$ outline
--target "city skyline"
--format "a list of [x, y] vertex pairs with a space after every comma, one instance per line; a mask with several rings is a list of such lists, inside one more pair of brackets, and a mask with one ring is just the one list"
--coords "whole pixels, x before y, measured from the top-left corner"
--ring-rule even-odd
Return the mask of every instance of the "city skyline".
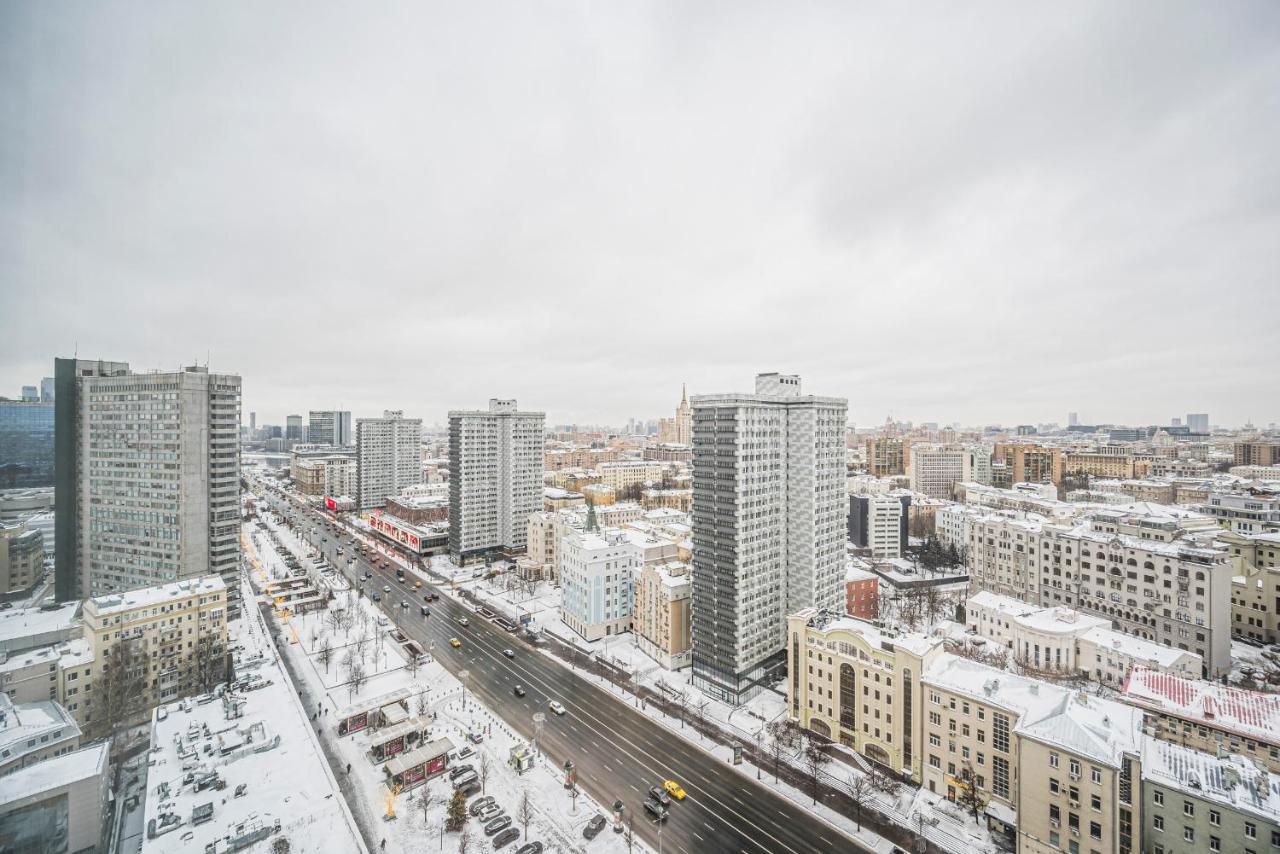
[[[528, 401], [560, 422], [620, 422], [639, 414], [668, 415], [677, 389], [726, 389], [758, 371], [787, 371], [849, 399], [852, 420], [1062, 421], [1068, 408], [1124, 424], [1207, 410], [1223, 425], [1280, 420], [1254, 390], [1270, 382], [1264, 353], [1274, 349], [1280, 246], [1274, 239], [1280, 122], [1263, 105], [1280, 84], [1275, 3], [1220, 8], [1135, 4], [1045, 9], [1006, 5], [1001, 15], [830, 8], [780, 16], [763, 7], [722, 15], [682, 8], [587, 14], [567, 9], [419, 9], [388, 17], [309, 9], [301, 38], [295, 8], [153, 8], [110, 3], [69, 17], [41, 4], [8, 5], [0, 31], [12, 71], [5, 121], [25, 131], [0, 138], [0, 260], [7, 310], [0, 320], [0, 387], [17, 389], [50, 374], [53, 355], [130, 356], [135, 364], [172, 368], [197, 358], [246, 377], [245, 409], [284, 414], [335, 405], [369, 416], [391, 406], [435, 422], [479, 389]], [[1215, 348], [1211, 358], [1182, 358], [1213, 327], [1253, 346]], [[57, 324], [32, 322], [58, 304]], [[301, 334], [340, 323], [341, 335]]]

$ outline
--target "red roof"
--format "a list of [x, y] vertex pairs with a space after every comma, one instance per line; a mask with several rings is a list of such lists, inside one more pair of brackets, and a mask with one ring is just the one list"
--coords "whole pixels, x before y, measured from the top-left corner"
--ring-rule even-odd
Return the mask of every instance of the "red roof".
[[1213, 727], [1271, 743], [1280, 743], [1280, 696], [1225, 686], [1209, 681], [1188, 679], [1142, 666], [1133, 669], [1124, 689], [1125, 699], [1138, 705], [1183, 719], [1200, 722]]

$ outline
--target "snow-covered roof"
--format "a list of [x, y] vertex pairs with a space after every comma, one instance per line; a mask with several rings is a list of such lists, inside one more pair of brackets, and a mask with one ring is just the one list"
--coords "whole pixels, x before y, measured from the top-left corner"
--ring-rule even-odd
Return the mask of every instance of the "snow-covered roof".
[[103, 774], [108, 766], [108, 743], [100, 742], [85, 748], [41, 761], [6, 776], [0, 778], [0, 806], [31, 797], [72, 784], [89, 777]]
[[30, 750], [68, 738], [79, 738], [81, 729], [64, 707], [52, 700], [43, 700], [26, 703], [13, 703], [8, 694], [0, 693], [0, 755], [4, 755], [6, 762], [11, 762]]
[[18, 608], [0, 613], [0, 647], [4, 647], [4, 642], [13, 639], [70, 629], [75, 623], [79, 603], [71, 602], [58, 607], [46, 609], [40, 607]]
[[1141, 666], [1133, 669], [1123, 690], [1127, 701], [1155, 711], [1272, 744], [1280, 743], [1280, 696], [1224, 686], [1210, 681], [1189, 679]]
[[892, 648], [900, 647], [921, 657], [942, 643], [941, 639], [917, 633], [899, 634], [886, 632], [869, 622], [849, 616], [838, 616], [828, 612], [818, 612], [814, 609], [809, 609], [812, 613], [808, 622], [809, 627], [814, 631], [828, 634], [834, 631], [845, 631], [862, 636], [870, 646], [887, 651]]
[[1144, 782], [1163, 786], [1203, 800], [1220, 803], [1231, 809], [1254, 815], [1272, 823], [1280, 821], [1280, 776], [1271, 774], [1239, 754], [1216, 755], [1146, 736], [1142, 746], [1142, 778]]
[[1114, 767], [1119, 767], [1125, 753], [1135, 754], [1139, 751], [1143, 716], [1140, 709], [1081, 693], [1066, 692], [1058, 706], [1042, 719], [1024, 723], [1018, 728], [1022, 735], [1047, 744], [1060, 747], [1078, 756]]
[[225, 591], [226, 586], [222, 578], [216, 574], [203, 577], [97, 597], [90, 600], [99, 616], [103, 616], [164, 603], [177, 599], [200, 595], [210, 595]]
[[1145, 640], [1139, 637], [1112, 630], [1103, 626], [1098, 626], [1085, 632], [1080, 638], [1136, 660], [1153, 662], [1163, 668], [1168, 668], [1176, 665], [1178, 661], [1188, 656], [1200, 658], [1193, 653]]
[[922, 674], [922, 683], [942, 688], [954, 693], [1003, 708], [1017, 715], [1019, 719], [1040, 720], [1051, 714], [1069, 691], [1059, 686], [1011, 673], [950, 653], [944, 653]]

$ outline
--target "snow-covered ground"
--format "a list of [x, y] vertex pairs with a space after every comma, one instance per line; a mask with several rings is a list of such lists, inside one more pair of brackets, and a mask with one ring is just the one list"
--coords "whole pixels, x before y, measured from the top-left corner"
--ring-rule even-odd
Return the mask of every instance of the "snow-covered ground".
[[[545, 763], [537, 756], [533, 767], [520, 774], [507, 764], [512, 750], [525, 744], [503, 721], [463, 691], [461, 684], [434, 660], [414, 668], [403, 647], [393, 639], [388, 627], [378, 626], [379, 610], [365, 598], [337, 598], [327, 610], [287, 617], [274, 615], [289, 639], [285, 650], [308, 698], [313, 698], [323, 739], [345, 779], [343, 789], [359, 822], [379, 848], [384, 839], [387, 851], [458, 850], [460, 835], [443, 832], [446, 804], [453, 791], [445, 776], [394, 797], [389, 789], [380, 763], [372, 762], [369, 730], [338, 737], [334, 712], [354, 702], [406, 688], [411, 691], [410, 714], [434, 714], [430, 739], [449, 738], [458, 749], [467, 744], [467, 733], [484, 732], [484, 739], [463, 762], [479, 769], [482, 761], [489, 765], [484, 794], [492, 795], [518, 830], [525, 830], [518, 818], [521, 801], [527, 793], [531, 812], [527, 839], [541, 841], [548, 851], [581, 851], [583, 826], [593, 815], [606, 812], [582, 792], [572, 800], [563, 789], [562, 771], [553, 763]], [[349, 670], [340, 664], [349, 652], [359, 658], [356, 646], [365, 625], [377, 639], [365, 641], [363, 654], [369, 681], [356, 692], [349, 684]], [[606, 831], [591, 843], [591, 851], [620, 853], [628, 849], [623, 837]], [[330, 612], [351, 607], [355, 616], [350, 629], [336, 625]], [[486, 838], [477, 820], [469, 820], [467, 827], [473, 845]], [[281, 541], [304, 555], [303, 547], [288, 531], [277, 528]], [[280, 563], [269, 542], [262, 540], [267, 564]], [[527, 840], [523, 837], [506, 849], [513, 852]], [[331, 645], [326, 668], [323, 651], [326, 641]], [[396, 817], [386, 820], [389, 807]], [[636, 841], [633, 850], [646, 850]], [[424, 788], [429, 802], [421, 801]]]

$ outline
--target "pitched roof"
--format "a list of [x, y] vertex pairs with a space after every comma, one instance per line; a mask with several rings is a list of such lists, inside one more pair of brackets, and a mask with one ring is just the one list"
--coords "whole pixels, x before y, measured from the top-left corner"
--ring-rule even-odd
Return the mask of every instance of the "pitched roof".
[[1280, 696], [1224, 686], [1206, 680], [1193, 680], [1139, 666], [1134, 668], [1125, 686], [1124, 692], [1126, 701], [1179, 718], [1198, 721], [1212, 727], [1273, 744], [1280, 743]]

